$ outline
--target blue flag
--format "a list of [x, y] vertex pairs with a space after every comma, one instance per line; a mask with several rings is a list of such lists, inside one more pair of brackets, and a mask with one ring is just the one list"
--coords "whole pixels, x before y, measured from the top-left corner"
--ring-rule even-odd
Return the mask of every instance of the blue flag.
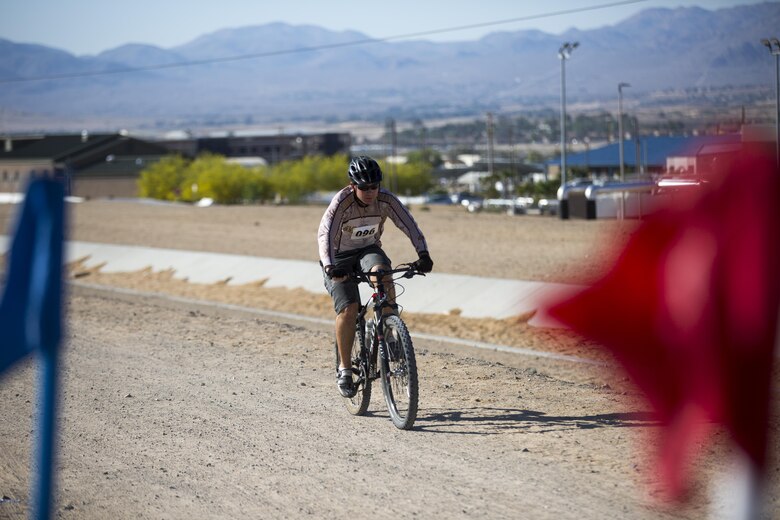
[[0, 307], [0, 374], [28, 354], [39, 349], [45, 353], [53, 353], [60, 341], [61, 331], [64, 210], [64, 190], [62, 184], [50, 179], [35, 179], [30, 183], [7, 260], [7, 270], [5, 288]]

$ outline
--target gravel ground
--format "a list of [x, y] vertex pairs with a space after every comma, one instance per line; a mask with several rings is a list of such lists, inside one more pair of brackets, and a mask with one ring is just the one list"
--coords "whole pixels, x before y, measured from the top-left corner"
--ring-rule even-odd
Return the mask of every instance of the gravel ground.
[[[379, 518], [704, 518], [713, 507], [709, 492], [716, 476], [726, 472], [729, 447], [722, 432], [702, 448], [688, 504], [663, 506], [650, 462], [659, 426], [631, 384], [613, 367], [483, 350], [432, 341], [415, 340], [421, 381], [420, 411], [415, 429], [404, 433], [391, 425], [378, 387], [367, 417], [348, 415], [334, 386], [331, 328], [308, 321], [273, 317], [258, 309], [276, 309], [312, 316], [329, 316], [328, 298], [256, 287], [199, 286], [171, 280], [171, 273], [146, 272], [109, 275], [72, 266], [68, 305], [68, 329], [64, 350], [56, 513], [61, 518], [328, 518], [366, 513]], [[598, 275], [632, 226], [624, 223], [569, 221], [529, 216], [471, 215], [453, 207], [413, 211], [429, 239], [437, 271], [534, 280], [584, 282]], [[94, 201], [71, 207], [72, 239], [311, 260], [316, 259], [315, 233], [322, 207], [211, 207]], [[0, 422], [0, 518], [25, 518], [30, 508], [30, 459], [34, 435], [35, 371], [30, 360], [0, 378], [0, 411], [8, 420]], [[522, 318], [492, 322], [408, 316], [409, 328], [477, 338], [504, 338], [506, 343], [544, 351], [569, 353], [604, 363], [610, 359], [593, 346], [563, 332], [529, 329]], [[780, 510], [777, 464], [772, 461], [767, 519]], [[403, 237], [389, 233], [385, 244], [397, 261], [410, 260]], [[0, 224], [10, 221], [8, 206], [0, 207]], [[240, 304], [241, 310], [220, 303]]]

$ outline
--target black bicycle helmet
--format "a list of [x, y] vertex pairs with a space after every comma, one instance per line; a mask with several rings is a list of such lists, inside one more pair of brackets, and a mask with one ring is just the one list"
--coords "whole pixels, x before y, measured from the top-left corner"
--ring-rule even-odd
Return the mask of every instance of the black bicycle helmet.
[[366, 156], [358, 156], [353, 158], [350, 162], [348, 170], [348, 175], [352, 183], [361, 186], [380, 183], [383, 177], [381, 169], [378, 163], [370, 157]]

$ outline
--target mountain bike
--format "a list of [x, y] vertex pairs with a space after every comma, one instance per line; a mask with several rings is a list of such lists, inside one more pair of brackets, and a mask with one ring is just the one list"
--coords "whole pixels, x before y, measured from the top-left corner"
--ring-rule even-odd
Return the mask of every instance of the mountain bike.
[[[403, 320], [395, 313], [386, 315], [383, 311], [388, 308], [393, 309], [386, 293], [384, 278], [390, 276], [393, 281], [403, 278], [411, 278], [416, 275], [424, 275], [411, 264], [404, 264], [391, 270], [381, 270], [369, 273], [357, 272], [352, 275], [357, 281], [372, 284], [369, 278], [373, 279], [373, 293], [366, 303], [360, 305], [355, 325], [356, 333], [351, 352], [351, 363], [356, 391], [354, 397], [344, 398], [346, 407], [352, 415], [364, 415], [368, 409], [373, 380], [380, 379], [391, 420], [397, 428], [407, 430], [412, 428], [416, 419], [418, 403], [418, 380], [415, 356], [411, 337]], [[336, 344], [336, 370], [339, 366], [339, 352]], [[374, 317], [365, 317], [371, 308]]]

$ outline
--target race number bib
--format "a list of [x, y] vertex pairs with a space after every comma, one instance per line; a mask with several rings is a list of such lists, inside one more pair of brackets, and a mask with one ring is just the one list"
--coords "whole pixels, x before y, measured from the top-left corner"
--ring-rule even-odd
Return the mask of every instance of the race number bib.
[[373, 236], [377, 233], [378, 229], [378, 223], [373, 225], [369, 225], [358, 227], [352, 228], [351, 236], [353, 240], [359, 240], [368, 238]]

